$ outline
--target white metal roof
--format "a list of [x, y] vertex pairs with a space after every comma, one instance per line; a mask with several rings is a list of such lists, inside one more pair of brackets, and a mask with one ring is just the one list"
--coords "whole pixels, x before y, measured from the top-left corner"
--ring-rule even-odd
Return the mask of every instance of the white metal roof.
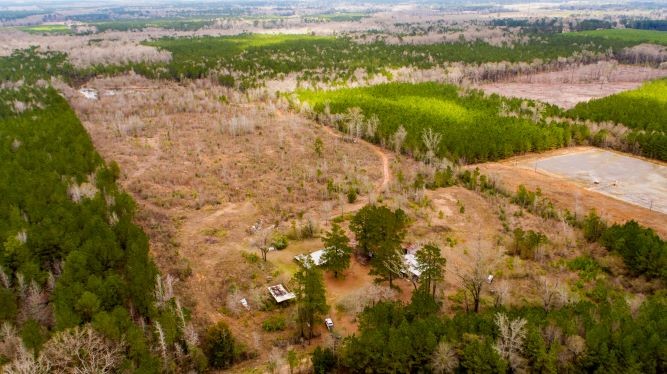
[[302, 254], [295, 256], [295, 259], [303, 264], [304, 264], [304, 260], [306, 256], [310, 256], [311, 259], [316, 266], [320, 266], [320, 265], [324, 264], [323, 256], [324, 254], [324, 249], [320, 249], [307, 255], [306, 254]]
[[421, 276], [421, 272], [418, 267], [419, 263], [416, 258], [414, 254], [409, 253], [404, 255], [404, 260], [410, 273], [415, 276], [419, 277]]
[[287, 300], [294, 299], [295, 297], [294, 293], [289, 292], [282, 284], [272, 286], [268, 287], [268, 289], [270, 293], [274, 298], [276, 302], [280, 303]]

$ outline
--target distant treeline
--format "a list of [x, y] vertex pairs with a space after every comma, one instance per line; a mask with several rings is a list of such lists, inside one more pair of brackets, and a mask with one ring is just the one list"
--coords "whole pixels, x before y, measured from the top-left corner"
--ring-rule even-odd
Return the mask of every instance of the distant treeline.
[[[495, 26], [512, 27], [520, 27], [522, 32], [528, 34], [545, 34], [562, 33], [564, 30], [564, 20], [560, 18], [521, 19], [507, 18], [502, 19], [495, 19], [491, 21], [491, 25]], [[585, 20], [571, 21], [567, 23], [570, 31], [580, 31], [602, 29], [608, 29], [613, 27], [612, 23], [608, 21], [596, 19], [583, 19]]]
[[117, 74], [132, 70], [147, 77], [180, 80], [217, 76], [221, 84], [235, 87], [242, 90], [262, 86], [266, 80], [283, 78], [289, 74], [296, 74], [298, 80], [311, 83], [340, 84], [356, 80], [358, 71], [364, 71], [370, 77], [377, 74], [388, 74], [390, 68], [410, 67], [427, 69], [459, 61], [470, 65], [499, 62], [520, 63], [550, 62], [565, 57], [576, 57], [579, 62], [590, 62], [612, 53], [619, 53], [625, 48], [645, 41], [646, 35], [619, 38], [614, 35], [583, 35], [578, 33], [531, 35], [528, 42], [513, 45], [495, 46], [481, 41], [431, 44], [422, 45], [404, 44], [396, 45], [378, 41], [366, 43], [358, 43], [346, 37], [328, 37], [304, 35], [255, 35], [251, 34], [217, 37], [163, 38], [145, 43], [171, 52], [172, 60], [167, 63], [130, 63], [122, 65], [97, 65], [84, 68], [75, 68], [69, 64], [64, 54], [55, 53], [17, 52], [15, 60], [0, 62], [8, 67], [0, 70], [0, 78], [14, 77], [40, 72], [23, 71], [20, 64], [26, 53], [31, 53], [30, 58], [43, 60], [30, 65], [28, 70], [38, 65], [46, 70], [42, 76], [47, 78], [60, 75], [66, 80], [75, 82], [84, 81], [97, 75]]
[[629, 20], [623, 22], [626, 27], [636, 29], [650, 30], [663, 31], [667, 31], [667, 20], [653, 20], [648, 19], [644, 20]]
[[329, 83], [353, 80], [355, 71], [360, 69], [370, 74], [382, 74], [386, 69], [406, 66], [425, 69], [451, 62], [478, 64], [489, 62], [532, 62], [537, 59], [547, 62], [562, 57], [568, 57], [586, 50], [593, 53], [603, 54], [611, 50], [617, 52], [634, 43], [627, 41], [576, 35], [547, 35], [531, 37], [529, 43], [503, 46], [494, 46], [480, 41], [418, 45], [395, 45], [382, 42], [358, 43], [343, 37], [333, 37], [278, 35], [273, 36], [248, 34], [228, 37], [165, 38], [145, 43], [171, 51], [173, 58], [170, 63], [158, 69], [145, 66], [135, 66], [135, 71], [171, 79], [187, 79], [207, 76], [211, 71], [224, 72], [226, 82], [232, 83], [241, 88], [257, 87], [265, 79], [278, 78], [298, 71], [300, 80]]

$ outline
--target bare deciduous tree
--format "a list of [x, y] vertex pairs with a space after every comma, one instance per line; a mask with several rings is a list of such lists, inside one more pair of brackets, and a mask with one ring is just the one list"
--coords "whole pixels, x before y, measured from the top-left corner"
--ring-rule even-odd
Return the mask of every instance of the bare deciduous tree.
[[267, 255], [270, 249], [270, 245], [272, 240], [274, 229], [274, 225], [263, 229], [261, 228], [255, 232], [254, 236], [252, 240], [252, 245], [260, 251], [260, 252], [265, 263], [267, 260]]
[[46, 374], [52, 372], [48, 360], [36, 359], [34, 354], [30, 351], [21, 343], [18, 346], [13, 360], [7, 365], [2, 367], [3, 374]]
[[40, 323], [40, 324], [49, 326], [52, 321], [51, 309], [49, 305], [49, 295], [34, 281], [32, 281], [25, 294], [25, 298], [21, 302], [20, 321], [26, 321], [32, 319]]
[[449, 343], [442, 341], [438, 345], [433, 353], [431, 357], [431, 368], [434, 373], [442, 374], [449, 373], [453, 373], [459, 365], [459, 360], [453, 347]]
[[238, 136], [247, 134], [252, 133], [255, 127], [251, 121], [245, 116], [238, 116], [233, 118], [228, 122], [222, 122], [220, 125], [220, 130], [222, 133], [226, 133], [233, 136]]
[[426, 160], [428, 164], [431, 164], [436, 156], [436, 153], [442, 139], [442, 134], [434, 132], [432, 128], [428, 128], [423, 132], [422, 136], [422, 140], [426, 148]]
[[3, 287], [7, 288], [11, 288], [12, 284], [11, 280], [8, 274], [5, 271], [1, 264], [0, 266], [0, 283]]
[[475, 253], [475, 259], [472, 268], [466, 272], [457, 271], [457, 276], [461, 279], [466, 299], [466, 310], [469, 310], [468, 299], [469, 297], [473, 305], [473, 310], [476, 314], [479, 310], [479, 308], [483, 287], [487, 280], [488, 274], [488, 267], [485, 260], [482, 257], [481, 251], [477, 250]]
[[373, 139], [375, 136], [378, 128], [380, 124], [380, 120], [376, 114], [374, 114], [367, 120], [366, 125], [366, 135], [369, 139]]
[[503, 313], [497, 313], [495, 317], [495, 323], [499, 330], [499, 336], [495, 348], [501, 357], [509, 362], [512, 369], [517, 370], [524, 366], [525, 360], [521, 355], [523, 351], [523, 345], [526, 335], [526, 320], [522, 318], [511, 320]]
[[407, 132], [403, 126], [401, 125], [394, 134], [393, 137], [393, 141], [394, 149], [397, 154], [400, 154], [404, 142], [407, 136]]
[[169, 354], [165, 338], [164, 332], [162, 328], [160, 323], [157, 321], [155, 321], [155, 329], [157, 334], [160, 351], [165, 366], [167, 365], [169, 358]]
[[344, 297], [337, 305], [351, 314], [355, 316], [362, 311], [366, 307], [377, 303], [381, 301], [395, 299], [397, 295], [396, 291], [386, 286], [373, 284], [358, 290]]
[[361, 109], [357, 107], [353, 107], [348, 109], [345, 115], [345, 119], [347, 124], [347, 130], [349, 135], [354, 138], [359, 138], [363, 137], [364, 117]]
[[159, 273], [156, 277], [155, 291], [154, 292], [156, 301], [156, 305], [158, 308], [162, 308], [164, 304], [170, 300], [174, 297], [173, 286], [175, 279], [170, 273], [166, 275], [164, 281]]
[[544, 309], [548, 311], [553, 308], [565, 304], [569, 302], [569, 295], [567, 289], [558, 282], [556, 281], [552, 281], [545, 277], [541, 277], [538, 281], [538, 290], [542, 299]]
[[510, 286], [508, 282], [504, 281], [500, 281], [495, 284], [492, 290], [495, 297], [494, 299], [494, 303], [496, 307], [501, 307], [499, 306], [505, 305], [509, 302], [510, 294]]
[[51, 372], [91, 374], [117, 372], [123, 360], [123, 343], [115, 343], [106, 339], [89, 326], [77, 327], [56, 333], [44, 346], [38, 359], [42, 366], [48, 365]]
[[196, 330], [191, 322], [186, 321], [184, 314], [183, 309], [177, 297], [175, 303], [176, 311], [179, 318], [179, 322], [183, 335], [183, 337], [189, 349], [197, 346], [199, 342], [199, 338], [198, 334]]
[[21, 338], [13, 325], [9, 322], [4, 322], [0, 328], [0, 356], [3, 356], [10, 360], [14, 360], [19, 354], [19, 350], [23, 349], [22, 345], [23, 345]]
[[404, 260], [402, 255], [400, 257], [388, 259], [383, 262], [386, 269], [390, 271], [397, 278], [404, 278], [409, 280], [412, 284], [416, 291], [418, 285], [415, 277], [410, 276], [411, 274], [409, 270], [408, 264]]
[[576, 359], [582, 356], [586, 349], [586, 342], [584, 338], [578, 335], [573, 335], [566, 338], [565, 345], [569, 353], [574, 357], [571, 358]]

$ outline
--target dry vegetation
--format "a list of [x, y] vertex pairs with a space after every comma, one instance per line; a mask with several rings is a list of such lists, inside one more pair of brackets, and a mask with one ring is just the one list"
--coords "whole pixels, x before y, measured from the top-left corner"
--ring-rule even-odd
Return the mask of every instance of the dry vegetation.
[[[309, 119], [310, 113], [295, 113], [273, 92], [294, 90], [298, 84], [294, 74], [268, 83], [265, 90], [241, 92], [204, 80], [181, 83], [149, 80], [134, 74], [94, 79], [84, 86], [97, 94], [95, 99], [61, 82], [54, 82], [78, 114], [101, 156], [120, 165], [122, 186], [137, 201], [138, 221], [150, 238], [152, 255], [165, 278], [158, 278], [162, 293], [175, 293], [192, 314], [197, 331], [223, 319], [239, 339], [260, 357], [235, 367], [238, 371], [269, 362], [279, 370], [287, 368], [283, 359], [287, 348], [302, 346], [301, 353], [315, 347], [294, 337], [295, 308], [275, 306], [265, 288], [281, 282], [290, 288], [290, 278], [297, 268], [293, 256], [323, 248], [318, 234], [337, 221], [348, 234], [351, 215], [366, 204], [376, 202], [405, 210], [411, 220], [405, 244], [437, 243], [447, 261], [445, 278], [437, 289], [443, 313], [450, 315], [469, 307], [468, 294], [480, 292], [482, 306], [538, 304], [548, 310], [577, 300], [592, 288], [596, 277], [607, 277], [621, 288], [637, 293], [652, 293], [658, 286], [641, 278], [629, 277], [621, 260], [595, 244], [586, 243], [581, 232], [563, 221], [540, 217], [511, 203], [509, 198], [459, 186], [428, 190], [414, 187], [419, 174], [433, 177], [436, 168], [359, 140], [355, 141]], [[35, 35], [14, 31], [0, 34], [0, 55], [36, 44], [42, 49], [66, 52], [76, 67], [134, 62], [167, 62], [169, 53], [139, 44], [143, 40], [169, 35], [224, 35], [246, 30], [272, 33], [285, 32], [327, 34], [342, 30], [351, 32], [356, 41], [369, 42], [353, 32], [377, 28], [387, 31], [385, 42], [411, 44], [483, 40], [494, 45], [523, 42], [517, 32], [469, 25], [462, 31], [431, 32], [409, 37], [396, 37], [395, 14], [401, 11], [403, 21], [427, 22], [443, 18], [413, 9], [393, 8], [356, 22], [308, 25], [290, 20], [277, 26], [243, 21], [218, 20], [212, 27], [192, 33], [161, 30], [76, 36]], [[582, 61], [593, 56], [581, 55], [544, 64], [540, 62], [468, 64], [458, 63], [426, 70], [405, 67], [389, 71], [392, 78], [358, 71], [352, 87], [393, 81], [410, 82], [436, 81], [476, 87], [499, 94], [543, 100], [566, 108], [583, 101], [639, 86], [643, 80], [667, 76], [665, 69], [620, 65], [611, 60], [583, 66]], [[585, 189], [578, 185], [513, 165], [518, 158], [475, 166], [510, 193], [523, 183], [531, 190], [538, 188], [561, 209], [568, 209], [581, 216], [593, 207], [610, 223], [634, 219], [667, 237], [665, 216]], [[354, 257], [343, 278], [325, 274], [327, 301], [338, 332], [345, 336], [357, 332], [357, 313], [381, 300], [410, 300], [414, 284], [406, 279], [398, 279], [395, 289], [374, 281], [367, 266]], [[58, 334], [59, 350], [47, 345], [38, 358], [23, 354], [29, 365], [71, 365], [82, 358], [61, 349], [86, 350], [100, 357], [92, 371], [112, 370], [118, 366], [118, 347], [87, 328]], [[510, 255], [514, 228], [538, 232], [546, 236], [529, 259]], [[567, 264], [578, 257], [594, 258], [605, 270], [586, 280]], [[502, 334], [524, 337], [523, 322], [498, 315], [496, 321]], [[257, 249], [273, 239], [273, 234], [286, 235], [290, 241], [287, 249], [265, 253], [268, 263]], [[74, 201], [96, 193], [89, 183], [73, 184], [68, 192]], [[664, 50], [638, 45], [627, 56], [663, 58]], [[7, 343], [19, 339], [16, 332], [3, 325], [0, 351], [20, 349]], [[588, 123], [592, 130], [609, 127], [611, 143], [621, 138], [625, 127]], [[514, 346], [507, 342], [501, 352], [511, 365], [519, 367]], [[320, 325], [316, 343], [329, 346], [336, 344]], [[285, 321], [283, 328], [272, 332], [262, 327], [269, 319]], [[356, 201], [349, 202], [346, 193], [351, 187], [360, 191]], [[446, 344], [438, 347], [441, 356], [456, 356]], [[31, 287], [29, 293], [38, 305], [42, 292]], [[451, 26], [469, 15], [453, 14]], [[447, 368], [447, 359], [436, 366]]]
[[[514, 191], [521, 183], [533, 190], [539, 187], [546, 196], [553, 201], [562, 209], [567, 209], [581, 216], [592, 209], [596, 209], [600, 215], [612, 222], [623, 222], [633, 219], [645, 226], [653, 228], [661, 237], [667, 237], [667, 227], [664, 223], [667, 219], [664, 214], [631, 204], [597, 192], [589, 190], [576, 182], [565, 180], [543, 172], [517, 166], [517, 164], [544, 157], [546, 154], [536, 155], [532, 154], [512, 158], [499, 162], [474, 165], [480, 168], [481, 172], [493, 178], [507, 189]], [[550, 152], [546, 155], [556, 155], [580, 151], [587, 147], [573, 147]]]
[[[408, 159], [394, 160], [366, 143], [346, 143], [338, 135], [281, 108], [281, 102], [268, 98], [246, 96], [199, 81], [186, 86], [150, 81], [134, 76], [92, 81], [88, 86], [99, 93], [99, 100], [87, 99], [77, 91], [62, 86], [102, 155], [119, 163], [123, 171], [122, 184], [138, 201], [140, 222], [150, 236], [153, 254], [163, 273], [173, 275], [175, 289], [187, 305], [193, 308], [195, 319], [201, 327], [222, 318], [228, 321], [237, 335], [251, 347], [269, 353], [271, 346], [286, 344], [292, 334], [263, 332], [261, 325], [268, 316], [278, 314], [290, 321], [292, 310], [266, 311], [266, 285], [277, 283], [289, 284], [290, 273], [296, 269], [292, 256], [322, 247], [319, 239], [293, 240], [286, 250], [268, 254], [269, 263], [262, 263], [252, 245], [254, 237], [247, 229], [259, 222], [265, 226], [276, 224], [276, 231], [286, 233], [310, 223], [320, 229], [326, 229], [332, 217], [353, 212], [368, 201], [381, 200], [389, 205], [408, 209], [415, 222], [407, 241], [420, 242], [432, 240], [442, 245], [449, 263], [444, 295], [454, 297], [460, 284], [454, 269], [464, 269], [474, 252], [482, 252], [496, 264], [501, 260], [505, 235], [494, 211], [498, 203], [459, 187], [430, 192], [416, 191], [409, 187], [418, 172], [429, 173], [429, 168]], [[344, 280], [326, 276], [329, 303], [340, 330], [347, 333], [356, 331], [355, 315], [364, 305], [384, 298], [408, 300], [413, 285], [406, 280], [398, 282], [401, 293], [374, 284], [367, 267], [354, 261]], [[514, 294], [534, 300], [540, 296], [526, 292], [533, 281], [526, 267], [544, 265], [521, 261], [509, 275], [514, 291], [505, 297], [508, 302]], [[347, 204], [346, 197], [326, 191], [328, 178], [340, 185], [355, 179], [362, 193], [357, 204]], [[323, 143], [322, 157], [316, 154], [314, 144], [318, 137]], [[540, 223], [523, 218], [525, 227], [541, 227]], [[248, 300], [250, 311], [246, 311], [240, 304], [241, 297]], [[382, 170], [385, 159], [390, 170]]]
[[28, 48], [32, 46], [39, 46], [42, 51], [56, 51], [67, 53], [70, 61], [74, 66], [82, 68], [98, 65], [120, 65], [135, 62], [168, 62], [171, 57], [170, 52], [160, 51], [153, 47], [139, 45], [140, 41], [147, 38], [149, 34], [113, 33], [106, 33], [102, 35], [72, 36], [50, 35], [36, 35], [14, 30], [4, 30], [0, 35], [0, 56], [10, 55], [14, 50]]
[[506, 96], [534, 99], [554, 104], [566, 109], [572, 108], [578, 103], [632, 89], [639, 87], [644, 81], [667, 76], [667, 69], [659, 69], [640, 66], [619, 64], [613, 61], [601, 61], [596, 64], [571, 66], [561, 70], [534, 74], [523, 74], [496, 82], [480, 84], [478, 87], [490, 93], [495, 93]]
[[[195, 324], [201, 328], [222, 319], [244, 343], [261, 354], [257, 359], [238, 366], [239, 370], [272, 361], [279, 368], [288, 346], [314, 347], [294, 338], [294, 308], [274, 307], [268, 300], [266, 286], [278, 283], [288, 284], [296, 266], [292, 256], [322, 248], [320, 239], [302, 234], [305, 227], [315, 231], [328, 229], [333, 218], [341, 215], [343, 228], [348, 231], [347, 218], [368, 201], [405, 209], [411, 220], [406, 243], [437, 243], [447, 261], [446, 278], [438, 289], [445, 313], [451, 314], [468, 306], [464, 290], [476, 286], [481, 293], [481, 306], [538, 304], [550, 309], [579, 299], [592, 283], [581, 283], [576, 271], [566, 265], [579, 256], [593, 256], [608, 272], [617, 283], [635, 292], [650, 292], [656, 285], [625, 276], [623, 263], [594, 244], [587, 244], [581, 233], [564, 222], [542, 218], [510, 203], [509, 199], [455, 186], [431, 191], [413, 188], [418, 174], [432, 175], [434, 168], [385, 151], [364, 142], [347, 143], [340, 135], [286, 109], [284, 102], [261, 92], [240, 93], [201, 81], [180, 85], [130, 76], [94, 80], [86, 86], [97, 91], [100, 100], [90, 100], [78, 91], [61, 85], [104, 158], [119, 162], [122, 171], [121, 184], [139, 203], [139, 220], [151, 239], [151, 249], [158, 265], [186, 306], [192, 308]], [[374, 282], [366, 266], [354, 259], [343, 279], [326, 274], [327, 301], [338, 332], [344, 335], [357, 331], [356, 314], [365, 306], [384, 299], [409, 300], [414, 284], [401, 278], [395, 290]], [[577, 201], [579, 213], [604, 205], [603, 216], [614, 220], [621, 213], [657, 228], [660, 217], [653, 218], [644, 211], [568, 185], [534, 178], [507, 165], [487, 164], [480, 167], [510, 191], [531, 178], [530, 189], [540, 185], [547, 196], [563, 207], [569, 207], [565, 202]], [[529, 260], [509, 255], [514, 227], [539, 232], [547, 237]], [[266, 264], [253, 245], [258, 238], [250, 228], [254, 226], [291, 236], [288, 249], [268, 253]], [[327, 190], [327, 180], [341, 187], [353, 182], [361, 191], [358, 201], [350, 205], [343, 194]], [[270, 317], [284, 320], [284, 331], [268, 332], [261, 327]], [[335, 344], [319, 325], [320, 335], [316, 342], [326, 345]], [[322, 154], [316, 152], [315, 141], [322, 139]], [[490, 285], [485, 279], [490, 273], [496, 277]], [[248, 310], [241, 305], [240, 299], [247, 299]], [[579, 288], [570, 287], [579, 281]]]
[[[258, 337], [264, 313], [255, 313], [268, 295], [265, 286], [277, 279], [286, 284], [290, 276], [277, 267], [248, 260], [248, 253], [259, 254], [252, 247], [248, 229], [259, 221], [265, 225], [278, 224], [278, 231], [288, 232], [294, 224], [297, 228], [310, 222], [315, 226], [321, 225], [331, 216], [360, 207], [364, 203], [348, 204], [346, 198], [327, 190], [327, 181], [344, 186], [353, 182], [364, 196], [382, 187], [383, 175], [382, 160], [371, 146], [347, 143], [297, 115], [285, 112], [280, 102], [266, 98], [253, 98], [200, 81], [184, 86], [151, 81], [135, 76], [92, 81], [88, 86], [99, 91], [100, 100], [87, 99], [76, 90], [62, 87], [91, 135], [97, 148], [104, 157], [119, 163], [123, 171], [122, 184], [138, 201], [141, 223], [151, 238], [152, 250], [163, 273], [174, 274], [177, 279], [175, 286], [189, 305], [194, 307], [196, 320], [204, 325], [220, 319], [223, 311], [232, 316], [239, 316], [241, 298], [247, 298], [253, 313], [243, 314], [237, 323], [232, 324], [236, 333], [249, 343], [268, 344]], [[317, 138], [322, 139], [323, 149], [321, 156], [316, 153], [314, 144]], [[248, 318], [253, 319], [252, 328], [247, 328]]]

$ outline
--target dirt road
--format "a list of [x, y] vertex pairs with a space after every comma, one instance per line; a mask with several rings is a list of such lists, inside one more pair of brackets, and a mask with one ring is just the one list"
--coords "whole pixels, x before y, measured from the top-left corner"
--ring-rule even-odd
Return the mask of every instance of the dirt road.
[[[388, 151], [374, 144], [368, 142], [362, 139], [355, 139], [356, 142], [364, 145], [368, 147], [381, 159], [383, 171], [383, 178], [381, 182], [376, 189], [376, 193], [380, 194], [388, 188], [389, 183], [391, 179], [391, 173], [389, 164], [390, 162], [390, 155]], [[325, 132], [329, 133], [332, 136], [343, 140], [343, 135], [340, 133], [327, 126], [322, 126]]]

